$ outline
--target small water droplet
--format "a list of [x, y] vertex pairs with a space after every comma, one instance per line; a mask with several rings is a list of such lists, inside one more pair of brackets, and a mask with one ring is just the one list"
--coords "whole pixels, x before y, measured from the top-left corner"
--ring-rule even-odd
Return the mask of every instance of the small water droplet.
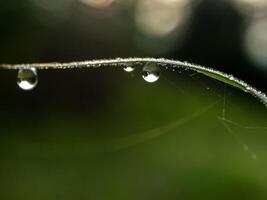
[[249, 86], [246, 86], [244, 91], [247, 92], [249, 92], [253, 89]]
[[131, 72], [135, 70], [135, 68], [131, 66], [126, 66], [122, 69], [124, 69], [124, 71], [129, 72]]
[[142, 72], [142, 76], [144, 80], [150, 83], [156, 82], [159, 79], [160, 75], [160, 69], [157, 65], [152, 63], [150, 63], [146, 64], [143, 68]]
[[229, 77], [230, 80], [234, 80], [234, 78], [231, 74]]
[[17, 83], [20, 88], [24, 90], [32, 90], [37, 85], [38, 81], [37, 70], [34, 68], [25, 68], [23, 69], [19, 69], [17, 79]]

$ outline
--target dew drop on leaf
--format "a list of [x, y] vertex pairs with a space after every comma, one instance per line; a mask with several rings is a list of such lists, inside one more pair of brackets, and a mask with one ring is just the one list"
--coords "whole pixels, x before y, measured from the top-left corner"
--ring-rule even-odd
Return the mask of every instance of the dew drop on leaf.
[[25, 68], [23, 69], [19, 69], [17, 79], [17, 83], [20, 88], [24, 90], [32, 90], [37, 85], [38, 81], [37, 70], [34, 68]]
[[155, 64], [151, 63], [146, 64], [143, 68], [142, 72], [142, 76], [144, 80], [150, 83], [156, 82], [159, 79], [160, 75], [160, 71], [159, 67]]

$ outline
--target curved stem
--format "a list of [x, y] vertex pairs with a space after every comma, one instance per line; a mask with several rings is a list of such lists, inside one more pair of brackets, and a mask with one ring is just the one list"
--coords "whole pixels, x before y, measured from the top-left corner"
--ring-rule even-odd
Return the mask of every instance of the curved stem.
[[84, 61], [78, 62], [60, 63], [56, 62], [52, 63], [44, 63], [22, 64], [0, 64], [0, 68], [5, 69], [14, 69], [29, 68], [33, 67], [37, 69], [64, 69], [87, 68], [96, 68], [108, 65], [111, 66], [121, 66], [137, 64], [146, 64], [147, 62], [151, 62], [160, 65], [168, 66], [174, 68], [181, 68], [193, 70], [203, 74], [212, 78], [223, 82], [238, 88], [242, 90], [251, 94], [256, 97], [267, 107], [267, 99], [266, 94], [260, 91], [241, 80], [234, 77], [234, 76], [206, 67], [185, 62], [180, 61], [161, 58], [117, 58], [115, 59], [105, 59]]

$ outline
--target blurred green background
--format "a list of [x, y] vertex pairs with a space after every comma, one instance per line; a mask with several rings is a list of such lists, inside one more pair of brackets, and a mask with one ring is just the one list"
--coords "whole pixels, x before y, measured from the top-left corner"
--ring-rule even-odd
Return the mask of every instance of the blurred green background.
[[[138, 199], [142, 200], [167, 199], [236, 199], [267, 199], [267, 161], [266, 157], [267, 149], [267, 116], [266, 107], [249, 94], [191, 71], [162, 69], [159, 81], [153, 84], [146, 83], [141, 76], [142, 66], [136, 65], [133, 73], [127, 73], [120, 67], [108, 66], [95, 69], [61, 70], [48, 70], [38, 71], [40, 81], [35, 89], [27, 92], [19, 89], [16, 84], [17, 71], [13, 70], [1, 70], [0, 75], [1, 86], [0, 111], [0, 199], [6, 200], [37, 199], [100, 199]], [[231, 73], [266, 92], [267, 62], [267, 27], [266, 16], [267, 4], [266, 0], [201, 0], [196, 1], [180, 0], [32, 0], [19, 1], [0, 1], [0, 63], [65, 62], [92, 59], [123, 57], [163, 57], [189, 61]]]

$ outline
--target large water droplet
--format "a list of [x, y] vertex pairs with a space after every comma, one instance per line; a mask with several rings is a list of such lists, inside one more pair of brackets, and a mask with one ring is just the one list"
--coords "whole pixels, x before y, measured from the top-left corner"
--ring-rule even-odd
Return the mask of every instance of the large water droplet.
[[135, 68], [131, 66], [125, 66], [123, 69], [125, 70], [123, 71], [130, 72], [134, 71]]
[[142, 76], [144, 80], [150, 83], [156, 82], [159, 79], [160, 75], [160, 69], [156, 64], [152, 63], [150, 63], [146, 64], [143, 68], [142, 72]]
[[37, 85], [38, 81], [37, 70], [34, 68], [25, 68], [23, 69], [19, 69], [18, 73], [17, 82], [18, 85], [21, 89], [26, 90], [31, 90]]

